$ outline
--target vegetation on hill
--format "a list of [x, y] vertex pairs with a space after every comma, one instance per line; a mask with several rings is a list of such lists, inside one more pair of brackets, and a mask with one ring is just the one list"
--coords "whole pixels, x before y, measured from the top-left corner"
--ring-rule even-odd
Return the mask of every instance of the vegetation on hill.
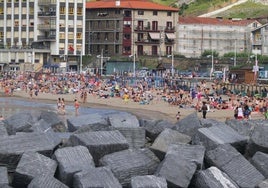
[[[197, 16], [225, 7], [238, 1], [239, 0], [195, 0], [195, 2], [191, 3], [188, 5], [184, 3], [179, 7], [178, 6], [177, 0], [153, 0], [154, 2], [165, 5], [179, 8], [180, 9], [179, 14], [183, 16]], [[228, 10], [218, 14], [212, 17], [217, 17], [217, 16], [225, 18], [240, 18], [244, 19], [249, 18], [253, 18], [268, 17], [268, 5], [264, 5], [260, 3], [256, 3], [250, 0], [245, 3], [235, 6]]]
[[195, 2], [191, 3], [188, 5], [182, 4], [180, 14], [184, 16], [198, 16], [206, 13], [211, 12], [216, 10], [227, 6], [238, 1], [239, 0], [196, 0]]
[[237, 6], [232, 7], [232, 8], [217, 15], [225, 18], [244, 18], [242, 19], [249, 18], [253, 18], [268, 17], [268, 5], [264, 5], [260, 3], [255, 3], [251, 1], [249, 1], [247, 2]]

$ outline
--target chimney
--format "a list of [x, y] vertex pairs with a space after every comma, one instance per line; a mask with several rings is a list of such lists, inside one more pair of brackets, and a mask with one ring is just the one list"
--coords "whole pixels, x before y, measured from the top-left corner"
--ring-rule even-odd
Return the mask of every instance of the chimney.
[[115, 3], [116, 7], [119, 7], [120, 5], [120, 0], [116, 0]]

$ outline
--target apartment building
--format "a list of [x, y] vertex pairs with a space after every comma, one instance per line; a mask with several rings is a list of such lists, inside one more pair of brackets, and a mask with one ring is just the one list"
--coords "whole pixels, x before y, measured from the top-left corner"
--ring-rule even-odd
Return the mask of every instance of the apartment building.
[[206, 50], [210, 50], [217, 51], [221, 55], [231, 52], [237, 53], [242, 52], [251, 52], [251, 31], [262, 25], [258, 21], [249, 19], [244, 20], [236, 19], [211, 18], [197, 17], [180, 17], [177, 27], [177, 48], [175, 51], [180, 54], [184, 55], [187, 57], [200, 57], [202, 53]]
[[265, 24], [257, 28], [252, 31], [252, 53], [255, 54], [265, 55], [268, 56], [268, 24]]
[[85, 0], [0, 0], [0, 69], [11, 70], [23, 70], [38, 71], [44, 66], [50, 67], [48, 66], [60, 67], [70, 69], [79, 69], [80, 57], [84, 52], [84, 44], [85, 12]]
[[135, 56], [149, 55], [156, 56], [160, 56], [168, 54], [171, 54], [176, 45], [175, 42], [176, 25], [178, 21], [178, 9], [165, 6], [144, 0], [100, 0], [102, 1], [87, 2], [86, 7], [86, 36], [85, 40], [87, 53], [94, 55], [102, 54], [104, 56], [127, 56], [135, 54]]

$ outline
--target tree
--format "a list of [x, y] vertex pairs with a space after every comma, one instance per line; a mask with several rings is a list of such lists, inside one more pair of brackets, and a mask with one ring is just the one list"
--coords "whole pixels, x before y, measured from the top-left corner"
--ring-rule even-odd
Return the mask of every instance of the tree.
[[206, 57], [214, 55], [212, 56], [214, 57], [219, 57], [219, 53], [217, 51], [213, 50], [214, 51], [210, 50], [205, 50], [201, 55], [201, 57]]

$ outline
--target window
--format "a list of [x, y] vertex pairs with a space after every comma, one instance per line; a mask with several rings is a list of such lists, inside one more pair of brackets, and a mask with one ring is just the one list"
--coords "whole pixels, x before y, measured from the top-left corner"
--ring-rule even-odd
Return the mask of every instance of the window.
[[115, 14], [120, 14], [121, 10], [120, 12], [120, 9], [116, 9], [115, 12]]
[[129, 10], [125, 10], [124, 12], [124, 16], [127, 17], [131, 17], [131, 11]]
[[170, 10], [169, 12], [168, 10], [167, 15], [167, 16], [171, 16], [172, 15]]
[[97, 40], [101, 39], [100, 38], [100, 33], [98, 31], [97, 36]]
[[4, 33], [2, 32], [0, 32], [0, 37], [1, 39], [4, 38]]
[[108, 33], [106, 31], [105, 36], [105, 40], [108, 40]]
[[76, 36], [77, 39], [82, 39], [82, 33], [77, 33]]
[[99, 22], [96, 24], [98, 24], [98, 28], [102, 27], [101, 26], [101, 21], [97, 21]]
[[153, 13], [154, 16], [157, 16], [158, 15], [158, 11], [154, 10]]
[[119, 53], [119, 45], [116, 45], [115, 48], [115, 53]]
[[130, 37], [131, 39], [130, 34], [124, 34], [124, 39], [130, 39]]
[[106, 20], [106, 27], [109, 27], [109, 20]]
[[73, 39], [74, 38], [73, 33], [69, 33], [68, 35], [68, 39]]
[[34, 14], [34, 7], [30, 7], [30, 12], [29, 10], [30, 14]]
[[120, 27], [119, 26], [119, 20], [116, 20], [116, 28]]
[[64, 14], [65, 16], [65, 7], [60, 7], [60, 14]]
[[167, 28], [165, 29], [170, 30], [172, 29], [172, 22], [166, 22], [166, 26]]
[[59, 33], [60, 40], [61, 39], [65, 39], [65, 33]]
[[83, 11], [82, 7], [78, 7], [77, 10], [77, 15], [81, 16], [83, 12]]
[[19, 21], [17, 20], [14, 21], [14, 26], [19, 26]]
[[138, 28], [136, 29], [142, 30], [143, 28], [143, 21], [138, 21]]
[[3, 11], [3, 7], [0, 7], [0, 14], [1, 14], [5, 13]]
[[119, 40], [119, 32], [116, 32], [116, 40]]
[[124, 21], [124, 27], [130, 27], [131, 23], [131, 21]]
[[143, 33], [138, 33], [138, 41], [143, 41]]
[[74, 8], [73, 7], [69, 7], [69, 15], [73, 15], [74, 13]]
[[126, 53], [130, 52], [131, 48], [130, 46], [126, 46], [125, 48], [124, 46], [124, 52], [122, 53]]
[[144, 15], [144, 11], [143, 10], [139, 10], [138, 13], [138, 15]]
[[152, 21], [152, 30], [156, 31], [157, 29], [158, 31], [158, 21]]

